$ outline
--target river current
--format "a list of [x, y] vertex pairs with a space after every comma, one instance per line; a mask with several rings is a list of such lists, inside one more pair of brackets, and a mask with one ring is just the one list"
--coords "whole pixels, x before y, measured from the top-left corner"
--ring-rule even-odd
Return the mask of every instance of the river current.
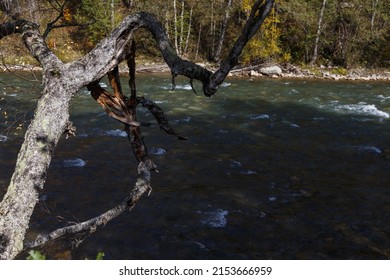
[[[375, 82], [336, 82], [313, 80], [297, 80], [229, 78], [212, 98], [203, 97], [199, 84], [194, 84], [199, 94], [194, 94], [185, 78], [179, 79], [177, 89], [171, 92], [170, 76], [149, 74], [137, 76], [138, 94], [154, 100], [165, 112], [174, 130], [190, 139], [183, 142], [162, 132], [147, 109], [139, 108], [139, 121], [150, 122], [151, 126], [142, 128], [145, 142], [159, 170], [152, 178], [153, 190], [149, 197], [144, 197], [131, 212], [120, 216], [87, 238], [61, 239], [41, 249], [51, 258], [70, 258], [77, 259], [94, 258], [98, 252], [105, 252], [105, 259], [390, 259], [390, 136], [390, 84]], [[77, 128], [76, 137], [60, 140], [49, 171], [46, 185], [32, 219], [27, 239], [70, 223], [91, 218], [113, 207], [124, 199], [136, 176], [136, 163], [121, 124], [107, 116], [85, 89], [72, 99], [71, 120]], [[27, 81], [3, 72], [0, 76], [0, 196], [4, 194], [13, 170], [24, 132], [32, 116], [40, 90], [39, 83]]]

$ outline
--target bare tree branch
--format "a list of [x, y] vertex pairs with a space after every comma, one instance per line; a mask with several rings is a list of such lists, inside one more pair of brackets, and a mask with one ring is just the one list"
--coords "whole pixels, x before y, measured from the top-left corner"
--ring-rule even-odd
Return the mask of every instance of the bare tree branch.
[[210, 77], [210, 81], [208, 85], [205, 90], [205, 95], [209, 96], [214, 94], [225, 79], [229, 73], [238, 62], [238, 59], [241, 53], [248, 41], [252, 38], [272, 9], [275, 0], [270, 0], [262, 1], [258, 0], [253, 6], [249, 17], [239, 37], [235, 43], [228, 56], [228, 57], [223, 60], [219, 69]]
[[152, 113], [159, 125], [161, 129], [165, 131], [168, 135], [169, 134], [176, 136], [179, 140], [188, 140], [188, 138], [183, 136], [176, 133], [169, 124], [163, 110], [154, 102], [143, 97], [138, 97], [137, 99], [137, 103], [143, 104], [141, 105], [146, 108]]
[[69, 0], [65, 0], [62, 4], [55, 0], [56, 4], [56, 6], [54, 3], [50, 2], [51, 5], [58, 13], [57, 17], [48, 23], [47, 24], [46, 28], [42, 36], [44, 40], [46, 40], [50, 32], [55, 29], [70, 27], [82, 27], [80, 28], [86, 27], [94, 23], [96, 21], [94, 20], [90, 21], [92, 22], [83, 23], [73, 22], [68, 22], [60, 24], [57, 24], [60, 20], [64, 18], [64, 10]]
[[49, 241], [68, 235], [85, 232], [94, 232], [99, 226], [103, 226], [113, 219], [126, 212], [131, 211], [136, 204], [141, 198], [143, 194], [150, 192], [151, 188], [150, 184], [151, 172], [155, 167], [151, 160], [138, 163], [138, 178], [128, 197], [121, 203], [115, 207], [96, 217], [86, 221], [69, 226], [57, 229], [48, 234], [40, 234], [35, 240], [24, 244], [24, 250], [26, 250], [43, 245]]

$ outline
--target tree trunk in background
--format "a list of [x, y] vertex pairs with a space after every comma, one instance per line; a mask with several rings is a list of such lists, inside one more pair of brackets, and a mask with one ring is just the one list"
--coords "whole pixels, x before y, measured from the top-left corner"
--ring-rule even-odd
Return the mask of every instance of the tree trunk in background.
[[169, 13], [169, 9], [167, 9], [165, 16], [165, 29], [167, 33], [168, 38], [170, 38], [170, 28]]
[[222, 23], [221, 30], [220, 38], [219, 39], [217, 49], [214, 55], [213, 60], [215, 61], [219, 61], [222, 50], [223, 45], [226, 31], [229, 18], [230, 14], [230, 10], [232, 5], [232, 0], [228, 0], [228, 1], [224, 18]]
[[183, 54], [183, 50], [184, 32], [184, 0], [182, 0], [181, 14], [180, 17], [180, 27], [179, 44], [179, 54], [181, 55]]
[[373, 0], [372, 3], [372, 13], [370, 25], [371, 29], [371, 32], [375, 31], [374, 30], [375, 18], [376, 16], [377, 8], [379, 0]]
[[211, 60], [214, 56], [215, 50], [215, 29], [214, 12], [214, 2], [211, 2], [211, 12], [210, 29], [211, 43], [209, 57]]
[[317, 32], [315, 40], [313, 54], [312, 58], [310, 62], [310, 65], [314, 65], [316, 62], [318, 55], [318, 51], [319, 39], [321, 34], [322, 28], [323, 16], [327, 0], [323, 0], [320, 12], [320, 15], [318, 19], [317, 30]]
[[199, 28], [198, 35], [197, 46], [195, 56], [195, 61], [198, 57], [199, 51], [201, 38], [202, 30], [202, 23], [200, 23], [199, 26], [200, 26]]
[[177, 24], [177, 13], [176, 0], [173, 0], [174, 16], [174, 39], [175, 49], [179, 54], [178, 40], [177, 35], [178, 37]]
[[185, 54], [186, 56], [187, 52], [189, 43], [190, 33], [191, 35], [192, 21], [193, 10], [193, 6], [192, 4], [190, 11], [189, 22], [188, 26], [188, 30], [186, 40], [185, 46], [183, 54]]

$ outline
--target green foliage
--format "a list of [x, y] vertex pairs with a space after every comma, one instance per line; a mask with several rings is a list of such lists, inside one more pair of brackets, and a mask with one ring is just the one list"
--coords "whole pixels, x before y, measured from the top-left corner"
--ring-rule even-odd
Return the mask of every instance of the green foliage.
[[[29, 260], [46, 260], [46, 256], [39, 251], [37, 250], [30, 250], [26, 259]], [[105, 256], [104, 252], [98, 252], [96, 256], [95, 260], [104, 260], [104, 256]], [[88, 260], [88, 259], [89, 258], [85, 259]]]
[[[158, 0], [133, 1], [132, 9], [125, 8], [120, 0], [67, 0], [62, 19], [57, 24], [79, 24], [83, 26], [53, 30], [48, 38], [48, 46], [65, 61], [74, 60], [91, 49], [103, 38], [127, 15], [142, 11], [153, 13], [166, 29], [170, 39], [173, 43], [176, 35], [179, 50], [187, 50], [186, 57], [204, 59], [211, 58], [210, 53], [214, 52], [221, 33], [221, 27], [226, 11], [226, 0], [205, 1], [197, 0], [176, 0], [176, 28], [179, 34], [174, 34], [175, 24], [173, 8], [173, 0], [164, 1]], [[390, 53], [390, 1], [380, 0], [366, 1], [362, 0], [334, 1], [328, 0], [324, 10], [321, 32], [319, 39], [317, 62], [326, 65], [348, 68], [357, 66], [374, 67], [389, 67]], [[269, 60], [281, 62], [289, 62], [301, 65], [309, 63], [313, 55], [319, 16], [323, 0], [276, 0], [276, 4], [271, 14], [265, 21], [261, 29], [248, 44], [241, 57], [242, 63], [254, 63]], [[227, 53], [237, 38], [255, 0], [233, 1], [224, 41], [222, 55]], [[22, 18], [37, 20], [43, 31], [47, 24], [57, 18], [59, 5], [65, 0], [57, 1], [23, 1]], [[24, 46], [13, 48], [16, 41], [4, 37], [0, 46], [0, 53], [7, 63], [35, 63], [33, 58], [28, 59], [29, 53], [20, 51]], [[136, 32], [136, 38], [140, 56], [154, 61], [160, 54], [153, 39], [148, 32]], [[8, 19], [0, 13], [0, 23]], [[37, 7], [33, 9], [29, 6], [34, 2]], [[193, 10], [190, 24], [190, 10]], [[190, 36], [187, 44], [188, 29]], [[183, 19], [181, 17], [183, 7]]]
[[[265, 20], [263, 24], [260, 32], [252, 38], [243, 51], [242, 60], [244, 64], [252, 62], [264, 61], [270, 59], [274, 59], [283, 53], [281, 47], [280, 49], [279, 41], [281, 34], [281, 30], [279, 26], [280, 21], [279, 16], [273, 8], [271, 13]], [[244, 6], [243, 7], [244, 11], [248, 11], [248, 8], [253, 1], [247, 1], [249, 0], [243, 2]], [[289, 59], [287, 53], [284, 58]], [[250, 13], [250, 7], [249, 10]]]
[[96, 260], [103, 260], [105, 255], [103, 252], [98, 252], [97, 257], [96, 255]]
[[339, 68], [334, 68], [331, 70], [331, 74], [342, 75], [346, 75], [348, 74], [348, 70], [342, 67], [337, 67]]
[[[323, 22], [318, 51], [318, 61], [326, 62], [332, 65], [337, 65], [345, 68], [362, 65], [376, 67], [386, 66], [386, 59], [389, 42], [387, 37], [390, 32], [390, 25], [388, 24], [390, 16], [390, 1], [376, 1], [351, 0], [349, 1], [328, 1], [325, 8]], [[280, 1], [279, 10], [281, 14], [281, 25], [282, 29], [281, 42], [281, 48], [285, 51], [289, 51], [292, 56], [292, 62], [299, 63], [308, 63], [313, 53], [314, 43], [318, 23], [318, 19], [322, 1], [318, 0], [298, 0], [292, 1], [284, 0]], [[372, 5], [376, 2], [378, 5]]]
[[104, 1], [100, 1], [82, 0], [81, 3], [81, 8], [76, 16], [77, 20], [81, 22], [88, 22], [92, 21], [94, 23], [87, 26], [83, 31], [85, 37], [88, 38], [87, 44], [91, 46], [95, 44], [103, 38], [109, 33], [110, 29], [110, 21], [109, 16], [105, 8]]
[[[104, 260], [104, 256], [105, 256], [104, 252], [98, 252], [96, 256], [95, 260]], [[85, 260], [89, 260], [87, 257]]]
[[25, 259], [30, 260], [46, 260], [46, 256], [41, 253], [40, 251], [34, 250], [30, 250], [28, 254], [30, 255]]

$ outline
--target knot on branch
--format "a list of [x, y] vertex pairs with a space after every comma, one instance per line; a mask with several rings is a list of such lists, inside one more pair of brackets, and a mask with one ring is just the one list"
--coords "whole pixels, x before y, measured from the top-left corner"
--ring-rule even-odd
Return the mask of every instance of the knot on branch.
[[16, 29], [21, 31], [19, 32], [22, 33], [28, 30], [32, 30], [32, 29], [36, 30], [39, 29], [39, 24], [24, 20], [18, 20], [17, 22]]

